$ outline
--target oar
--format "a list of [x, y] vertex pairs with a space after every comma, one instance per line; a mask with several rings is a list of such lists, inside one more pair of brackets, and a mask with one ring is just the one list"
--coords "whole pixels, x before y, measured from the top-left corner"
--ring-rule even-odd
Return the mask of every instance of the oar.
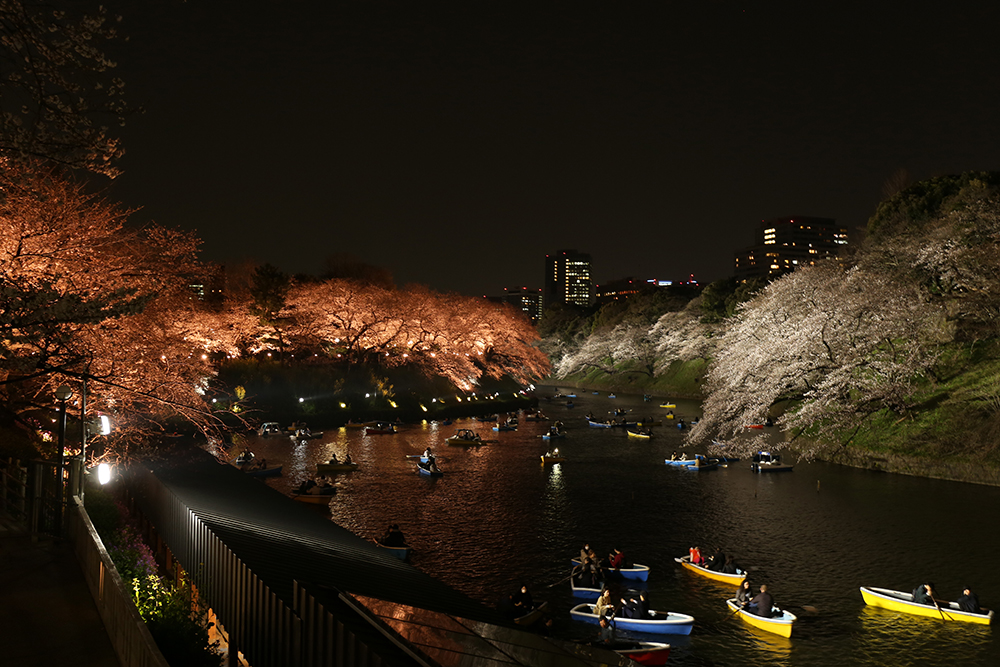
[[942, 618], [943, 622], [945, 620], [954, 620], [949, 614], [947, 619], [944, 617], [946, 616], [939, 605], [937, 600], [932, 597], [934, 604]]
[[571, 570], [571, 574], [567, 577], [545, 587], [546, 588], [550, 588], [565, 582], [571, 579], [575, 576], [577, 572], [577, 568], [575, 567]]

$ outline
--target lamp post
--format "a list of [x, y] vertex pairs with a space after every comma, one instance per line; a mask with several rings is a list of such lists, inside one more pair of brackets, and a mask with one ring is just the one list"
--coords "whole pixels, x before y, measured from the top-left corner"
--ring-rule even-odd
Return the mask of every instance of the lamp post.
[[55, 396], [60, 402], [60, 408], [58, 435], [58, 445], [59, 451], [56, 482], [57, 486], [58, 505], [57, 510], [57, 534], [61, 536], [62, 531], [64, 504], [64, 481], [63, 483], [65, 460], [65, 437], [67, 422], [67, 402], [73, 395], [72, 389], [65, 385], [60, 385], [55, 392]]

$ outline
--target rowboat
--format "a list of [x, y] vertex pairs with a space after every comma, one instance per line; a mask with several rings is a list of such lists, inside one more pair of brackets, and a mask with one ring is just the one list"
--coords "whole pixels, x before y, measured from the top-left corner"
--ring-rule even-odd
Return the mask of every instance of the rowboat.
[[505, 431], [517, 431], [517, 425], [505, 424], [500, 425], [496, 425], [492, 427], [492, 430], [496, 432]]
[[696, 455], [696, 458], [686, 459], [665, 459], [665, 464], [670, 466], [683, 467], [694, 466], [699, 459], [704, 459], [703, 455]]
[[280, 426], [277, 422], [266, 422], [259, 427], [258, 435], [265, 438], [271, 435], [282, 435], [282, 430]]
[[736, 598], [727, 600], [727, 605], [733, 613], [738, 613], [744, 621], [757, 628], [788, 638], [791, 636], [793, 625], [798, 618], [786, 610], [781, 610], [779, 614], [770, 618], [763, 617], [742, 609], [737, 603]]
[[523, 626], [530, 626], [532, 625], [542, 618], [542, 616], [547, 608], [548, 602], [545, 601], [536, 606], [526, 614], [522, 616], [514, 618], [513, 620], [515, 624]]
[[[690, 634], [695, 619], [689, 615], [672, 612], [649, 611], [650, 618], [643, 619], [635, 618], [614, 617], [614, 623], [618, 629], [654, 634], [673, 634], [686, 635]], [[598, 624], [601, 617], [594, 613], [594, 605], [589, 603], [581, 603], [570, 610], [571, 617], [575, 620]]]
[[444, 473], [439, 470], [432, 470], [430, 467], [430, 463], [418, 463], [417, 466], [419, 474], [424, 476], [433, 477], [442, 477]]
[[870, 587], [860, 587], [861, 594], [866, 604], [896, 611], [943, 620], [967, 622], [987, 625], [991, 623], [993, 618], [993, 610], [983, 610], [987, 613], [979, 614], [962, 611], [955, 602], [937, 601], [937, 607], [913, 602], [912, 593], [900, 592], [887, 589]]
[[652, 438], [652, 433], [646, 433], [635, 431], [630, 428], [627, 431], [628, 436], [637, 439], [648, 440]]
[[676, 404], [670, 403], [665, 403], [660, 405], [661, 408], [672, 409], [677, 408]]
[[308, 493], [293, 493], [292, 498], [297, 501], [302, 503], [320, 505], [327, 505], [336, 494], [336, 487], [328, 487], [332, 490], [328, 492]]
[[588, 418], [587, 420], [590, 427], [597, 428], [621, 428], [625, 427], [625, 423], [605, 422], [599, 422]]
[[639, 427], [643, 427], [662, 426], [662, 420], [641, 420], [643, 421], [638, 421], [634, 424]]
[[361, 429], [367, 427], [374, 427], [378, 425], [378, 421], [369, 421], [367, 422], [358, 423], [350, 422], [347, 423], [343, 426], [348, 429]]
[[[642, 581], [647, 581], [649, 573], [649, 567], [634, 562], [631, 567], [620, 567], [617, 571], [623, 578], [628, 579]], [[582, 564], [578, 558], [574, 558], [571, 562], [574, 567], [578, 567]], [[614, 571], [609, 568], [601, 568], [608, 572]]]
[[782, 463], [780, 455], [773, 455], [768, 452], [761, 451], [754, 455], [751, 465], [751, 470], [756, 473], [777, 472], [791, 472], [794, 465]]
[[389, 546], [377, 541], [374, 543], [380, 548], [388, 552], [400, 560], [406, 560], [412, 549], [409, 545], [397, 546]]
[[481, 437], [476, 433], [469, 429], [460, 429], [452, 436], [446, 438], [447, 445], [472, 446], [477, 446], [483, 444]]
[[635, 646], [631, 648], [621, 649], [614, 649], [616, 653], [626, 657], [641, 665], [652, 666], [660, 666], [665, 665], [669, 656], [671, 648], [671, 644], [656, 642], [634, 642]]
[[395, 434], [397, 431], [394, 425], [390, 423], [381, 423], [375, 426], [365, 426], [365, 432], [367, 435], [390, 434]]
[[541, 460], [543, 464], [549, 464], [560, 463], [565, 461], [565, 457], [561, 456], [557, 453], [547, 453], [540, 456]]
[[566, 434], [563, 432], [554, 432], [556, 433], [550, 432], [543, 434], [540, 436], [543, 440], [560, 439], [565, 438]]
[[675, 562], [681, 564], [684, 568], [709, 578], [739, 586], [746, 577], [748, 573], [731, 574], [714, 571], [707, 568], [699, 564], [692, 564], [690, 555], [678, 558], [674, 558]]
[[718, 468], [719, 463], [717, 459], [699, 459], [692, 465], [683, 467], [683, 469], [696, 472], [700, 472], [714, 470]]
[[597, 599], [600, 595], [603, 589], [603, 585], [596, 587], [589, 587], [581, 585], [577, 585], [577, 576], [574, 575], [570, 577], [572, 596], [587, 599]]
[[524, 417], [525, 421], [548, 421], [551, 419], [540, 412], [535, 414], [529, 414]]

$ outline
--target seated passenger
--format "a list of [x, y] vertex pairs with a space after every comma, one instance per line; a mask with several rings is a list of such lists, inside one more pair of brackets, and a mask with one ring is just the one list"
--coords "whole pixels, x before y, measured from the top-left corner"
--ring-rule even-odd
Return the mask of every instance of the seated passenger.
[[738, 574], [739, 570], [732, 556], [727, 556], [721, 571], [722, 573], [729, 574]]
[[767, 618], [771, 618], [773, 614], [772, 610], [774, 605], [773, 597], [767, 591], [767, 586], [762, 584], [759, 592], [749, 603], [747, 610], [756, 615]]
[[741, 607], [746, 607], [754, 597], [754, 594], [749, 580], [744, 579], [739, 588], [736, 595], [736, 603]]
[[334, 453], [327, 463], [330, 465], [339, 465], [339, 462], [335, 453]]
[[349, 465], [353, 464], [352, 458], [351, 457], [349, 453], [345, 456], [343, 463]]
[[962, 596], [956, 601], [961, 611], [977, 614], [982, 614], [983, 612], [979, 604], [978, 596], [968, 587], [964, 587]]

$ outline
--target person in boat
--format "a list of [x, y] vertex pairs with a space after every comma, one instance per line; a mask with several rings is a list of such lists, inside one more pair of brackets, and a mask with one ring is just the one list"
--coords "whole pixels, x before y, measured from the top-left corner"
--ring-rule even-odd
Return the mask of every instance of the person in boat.
[[736, 604], [742, 608], [747, 606], [754, 597], [754, 594], [749, 579], [744, 579], [739, 588], [736, 594]]
[[436, 464], [436, 458], [433, 456], [428, 457], [427, 467], [430, 472], [435, 473], [440, 472], [440, 470]]
[[600, 630], [599, 631], [599, 645], [608, 646], [616, 645], [617, 641], [614, 628], [607, 617], [602, 616], [599, 621]]
[[316, 486], [316, 481], [312, 479], [307, 479], [300, 483], [299, 487], [297, 488], [296, 493], [300, 494], [304, 494], [308, 493], [312, 488]]
[[683, 461], [687, 461], [688, 459], [687, 453], [686, 452], [682, 452], [681, 457], [678, 459], [677, 460]]
[[768, 592], [766, 584], [762, 584], [757, 595], [752, 598], [746, 608], [751, 613], [766, 618], [771, 618], [773, 614], [774, 600], [772, 595]]
[[339, 465], [340, 463], [335, 453], [334, 452], [328, 462], [329, 465]]
[[677, 421], [677, 428], [680, 429], [684, 429], [685, 427], [685, 423], [683, 419], [682, 418]]
[[739, 574], [740, 570], [732, 556], [727, 556], [725, 562], [722, 567], [721, 572], [727, 574]]
[[700, 549], [697, 545], [689, 549], [689, 558], [691, 563], [697, 565], [701, 565], [704, 561], [701, 555]]
[[352, 465], [353, 461], [349, 453], [348, 452], [345, 456], [343, 463], [347, 465]]
[[608, 560], [608, 567], [617, 572], [626, 564], [624, 552], [615, 547], [609, 555]]
[[722, 572], [726, 561], [726, 557], [721, 547], [718, 546], [712, 557], [708, 569], [717, 572]]
[[935, 595], [933, 582], [918, 585], [913, 591], [912, 596], [912, 600], [914, 603], [935, 606], [934, 595]]
[[978, 596], [968, 587], [964, 587], [962, 596], [958, 598], [957, 603], [960, 610], [966, 612], [976, 614], [982, 614], [983, 612], [981, 608], [980, 608]]
[[649, 606], [645, 591], [641, 591], [637, 597], [633, 597], [623, 604], [622, 616], [626, 618], [639, 619], [644, 619], [649, 617]]
[[534, 608], [533, 599], [526, 585], [522, 585], [519, 591], [514, 594], [513, 601], [518, 616], [523, 616], [529, 613]]
[[430, 459], [433, 455], [430, 447], [428, 446], [424, 451], [422, 455], [424, 457]]
[[671, 455], [670, 459], [671, 461], [675, 461], [678, 460], [678, 456], [676, 451], [674, 451]]
[[512, 620], [520, 616], [513, 600], [515, 594], [508, 594], [501, 599], [497, 606], [498, 611], [505, 619]]
[[609, 589], [605, 588], [600, 595], [594, 605], [594, 614], [600, 617], [613, 615], [614, 609], [614, 604], [611, 597], [611, 592]]

